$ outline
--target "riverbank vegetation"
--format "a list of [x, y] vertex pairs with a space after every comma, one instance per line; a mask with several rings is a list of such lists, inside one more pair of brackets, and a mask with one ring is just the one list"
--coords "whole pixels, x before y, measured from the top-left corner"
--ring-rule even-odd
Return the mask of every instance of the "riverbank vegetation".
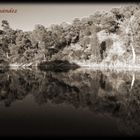
[[135, 65], [139, 64], [140, 50], [139, 44], [140, 36], [140, 20], [139, 16], [140, 10], [140, 4], [129, 4], [131, 5], [119, 8], [112, 8], [112, 10], [108, 12], [96, 12], [86, 18], [78, 19], [80, 18], [75, 18], [72, 23], [73, 24], [63, 23], [58, 25], [54, 24], [48, 27], [46, 27], [40, 24], [35, 26], [34, 30], [26, 32], [19, 29], [15, 30], [14, 31], [7, 20], [2, 20], [2, 28], [0, 31], [0, 60], [7, 62], [13, 65], [36, 66], [40, 63], [45, 61], [66, 60], [70, 62], [74, 62], [81, 65], [87, 64], [90, 65], [96, 64], [115, 65], [124, 65], [122, 64], [131, 65]]

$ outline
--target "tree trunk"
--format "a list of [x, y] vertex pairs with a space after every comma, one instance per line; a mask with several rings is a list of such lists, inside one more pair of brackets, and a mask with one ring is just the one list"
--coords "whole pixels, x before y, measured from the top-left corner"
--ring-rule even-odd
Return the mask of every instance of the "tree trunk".
[[132, 22], [134, 18], [134, 16], [132, 16], [130, 20], [130, 24], [131, 32], [130, 30], [131, 34], [131, 45], [132, 53], [133, 57], [132, 62], [134, 65], [136, 60], [136, 55], [134, 45], [133, 46], [134, 40], [134, 33], [132, 27]]
[[132, 55], [133, 55], [132, 63], [135, 64], [136, 59], [136, 55], [135, 50], [131, 42]]

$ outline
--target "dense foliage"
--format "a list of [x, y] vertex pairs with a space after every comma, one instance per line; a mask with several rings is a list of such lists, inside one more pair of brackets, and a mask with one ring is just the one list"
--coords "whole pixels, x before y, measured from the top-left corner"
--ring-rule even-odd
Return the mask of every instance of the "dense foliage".
[[65, 23], [58, 25], [54, 25], [54, 24], [49, 27], [45, 27], [42, 25], [35, 25], [34, 31], [25, 32], [21, 30], [13, 30], [7, 20], [2, 20], [2, 30], [0, 30], [0, 59], [7, 61], [11, 64], [12, 63], [30, 63], [35, 65], [39, 63], [39, 62], [60, 59], [60, 60], [81, 61], [79, 62], [88, 61], [94, 63], [116, 62], [117, 61], [123, 62], [128, 60], [132, 60], [132, 55], [136, 54], [136, 55], [140, 53], [139, 44], [139, 40], [140, 36], [139, 31], [139, 21], [140, 5], [131, 5], [120, 8], [114, 8], [108, 12], [96, 12], [92, 15], [86, 18], [78, 19], [80, 18], [75, 18], [71, 24]]

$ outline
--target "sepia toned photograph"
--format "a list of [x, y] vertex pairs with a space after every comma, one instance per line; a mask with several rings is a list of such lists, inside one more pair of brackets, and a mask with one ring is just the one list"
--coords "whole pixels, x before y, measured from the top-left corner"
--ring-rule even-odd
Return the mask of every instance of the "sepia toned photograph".
[[68, 3], [41, 3], [37, 4], [1, 3], [0, 6], [0, 137], [13, 137], [17, 136], [34, 137], [106, 137], [131, 137], [140, 136], [140, 45], [140, 3], [121, 3], [116, 3]]

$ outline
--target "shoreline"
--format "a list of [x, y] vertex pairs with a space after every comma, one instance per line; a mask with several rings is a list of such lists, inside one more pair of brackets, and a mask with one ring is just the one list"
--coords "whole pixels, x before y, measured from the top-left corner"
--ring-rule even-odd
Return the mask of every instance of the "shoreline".
[[[79, 64], [75, 63], [80, 67], [77, 69], [84, 69], [99, 70], [112, 70], [119, 71], [117, 70], [130, 71], [140, 71], [140, 64], [138, 65], [128, 65], [122, 64], [124, 65], [120, 64], [122, 65], [114, 65], [108, 64], [110, 65], [104, 64], [95, 64], [87, 65], [89, 64], [85, 65], [83, 64]], [[26, 69], [36, 67], [38, 67], [38, 65], [33, 65], [30, 63], [28, 64], [9, 64], [9, 69]]]

